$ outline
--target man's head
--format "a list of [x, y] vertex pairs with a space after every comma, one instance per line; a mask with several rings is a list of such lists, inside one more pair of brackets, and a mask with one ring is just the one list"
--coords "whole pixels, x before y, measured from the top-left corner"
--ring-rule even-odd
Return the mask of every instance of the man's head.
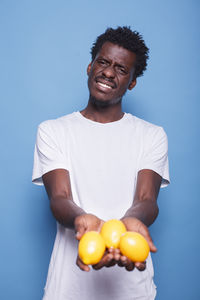
[[116, 104], [120, 102], [127, 89], [131, 90], [136, 84], [136, 78], [142, 75], [146, 68], [148, 55], [148, 49], [145, 45], [141, 37], [137, 32], [133, 32], [127, 27], [119, 27], [115, 29], [108, 28], [105, 33], [99, 36], [93, 46], [91, 52], [92, 56], [92, 60], [87, 69], [88, 77], [88, 85], [90, 92], [90, 99], [95, 102], [104, 105]]
[[91, 49], [91, 51], [92, 61], [93, 61], [105, 42], [107, 42], [107, 41], [122, 47], [136, 54], [135, 68], [135, 72], [134, 74], [135, 78], [136, 78], [143, 75], [144, 71], [146, 70], [147, 62], [148, 58], [149, 58], [148, 54], [149, 50], [145, 44], [143, 39], [141, 35], [137, 32], [136, 31], [132, 31], [129, 27], [123, 26], [125, 27], [117, 27], [117, 29], [108, 28], [104, 33], [98, 36]]

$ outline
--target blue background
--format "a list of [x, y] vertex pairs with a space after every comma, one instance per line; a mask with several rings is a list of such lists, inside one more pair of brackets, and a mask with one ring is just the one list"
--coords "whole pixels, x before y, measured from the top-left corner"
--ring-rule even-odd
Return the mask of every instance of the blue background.
[[0, 234], [1, 238], [0, 257], [0, 281], [1, 299], [10, 300], [16, 299], [25, 300], [34, 300], [41, 299], [56, 230], [55, 223], [50, 211], [47, 197], [43, 188], [34, 186], [31, 182], [33, 155], [37, 126], [41, 121], [61, 116], [84, 108], [88, 99], [86, 68], [90, 60], [89, 50], [97, 35], [101, 34], [108, 26], [130, 25], [132, 29], [141, 32], [150, 50], [148, 69], [143, 77], [139, 79], [135, 89], [127, 93], [124, 99], [124, 110], [156, 124], [163, 126], [168, 134], [171, 184], [168, 188], [161, 190], [158, 201], [160, 209], [159, 217], [151, 228], [151, 233], [159, 251], [153, 257], [155, 268], [155, 281], [158, 288], [158, 300], [200, 300], [199, 273], [199, 211], [200, 207], [199, 196], [199, 138], [197, 134], [199, 123], [199, 84], [200, 50], [199, 25], [200, 1], [162, 1], [158, 0], [148, 1], [73, 1], [6, 1], [0, 0], [0, 97], [1, 169]]

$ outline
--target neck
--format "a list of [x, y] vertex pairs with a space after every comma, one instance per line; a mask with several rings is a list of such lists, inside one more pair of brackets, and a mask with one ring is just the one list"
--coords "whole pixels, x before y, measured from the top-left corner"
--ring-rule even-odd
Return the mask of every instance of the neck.
[[123, 117], [124, 113], [122, 112], [121, 101], [116, 104], [108, 105], [105, 104], [97, 100], [95, 102], [90, 99], [89, 98], [88, 104], [85, 109], [82, 110], [81, 113], [83, 116], [91, 120], [101, 123], [107, 123], [117, 121], [121, 119]]

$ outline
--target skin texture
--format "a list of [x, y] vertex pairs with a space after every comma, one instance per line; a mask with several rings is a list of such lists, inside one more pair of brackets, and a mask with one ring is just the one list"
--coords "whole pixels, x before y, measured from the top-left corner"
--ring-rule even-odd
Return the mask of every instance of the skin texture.
[[[90, 63], [87, 69], [88, 79], [88, 87], [90, 91], [90, 95], [87, 107], [81, 112], [85, 117], [97, 122], [104, 123], [116, 121], [122, 118], [124, 114], [121, 108], [121, 103], [123, 95], [126, 93], [127, 89], [132, 90], [136, 84], [136, 79], [134, 79], [134, 66], [136, 59], [135, 54], [126, 49], [113, 44], [107, 41], [102, 47], [100, 51], [97, 55], [93, 62]], [[99, 83], [106, 83], [112, 87], [111, 89], [107, 89], [100, 86]]]
[[[136, 84], [136, 80], [134, 77], [134, 66], [136, 59], [136, 55], [128, 50], [106, 41], [93, 61], [89, 65], [87, 69], [88, 79], [88, 85], [90, 93], [88, 104], [85, 109], [81, 112], [83, 116], [96, 122], [105, 123], [116, 121], [122, 118], [124, 114], [121, 107], [122, 97], [126, 93], [127, 89], [132, 90]], [[50, 206], [53, 214], [57, 221], [64, 226], [75, 230], [76, 237], [79, 241], [84, 233], [91, 230], [100, 231], [104, 221], [95, 216], [86, 212], [74, 203], [70, 183], [70, 175], [68, 171], [63, 169], [57, 169], [43, 175], [43, 181], [50, 200]], [[127, 230], [139, 232], [147, 239], [151, 252], [156, 252], [156, 248], [152, 241], [148, 228], [155, 220], [158, 214], [157, 198], [162, 178], [158, 174], [151, 170], [141, 170], [138, 174], [137, 184], [132, 206], [128, 208], [126, 213], [121, 219], [125, 225]], [[124, 267], [128, 271], [132, 271], [135, 267], [141, 271], [145, 269], [147, 263], [134, 263], [125, 257], [121, 255], [119, 249], [108, 249], [102, 259], [98, 264], [92, 266], [96, 271], [104, 267], [111, 267], [117, 264], [120, 267]], [[90, 267], [86, 265], [77, 257], [77, 264], [80, 269], [84, 271], [89, 271]]]
[[[135, 80], [133, 80], [134, 70], [134, 65], [136, 58], [135, 54], [117, 45], [115, 45], [109, 42], [105, 42], [100, 51], [97, 55], [93, 62], [90, 63], [87, 69], [88, 79], [88, 85], [90, 92], [90, 101], [93, 100], [93, 101], [97, 100], [107, 106], [111, 104], [116, 104], [121, 100], [127, 89], [131, 90], [136, 84]], [[112, 89], [107, 89], [98, 84], [100, 83], [107, 83]]]

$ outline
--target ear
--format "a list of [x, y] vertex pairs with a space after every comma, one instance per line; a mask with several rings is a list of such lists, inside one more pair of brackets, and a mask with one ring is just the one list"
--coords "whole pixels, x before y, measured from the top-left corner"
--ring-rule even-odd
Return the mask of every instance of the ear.
[[91, 69], [92, 63], [91, 61], [87, 68], [87, 75], [89, 76]]
[[128, 88], [130, 90], [132, 90], [135, 86], [137, 82], [136, 79], [133, 79], [129, 85]]

